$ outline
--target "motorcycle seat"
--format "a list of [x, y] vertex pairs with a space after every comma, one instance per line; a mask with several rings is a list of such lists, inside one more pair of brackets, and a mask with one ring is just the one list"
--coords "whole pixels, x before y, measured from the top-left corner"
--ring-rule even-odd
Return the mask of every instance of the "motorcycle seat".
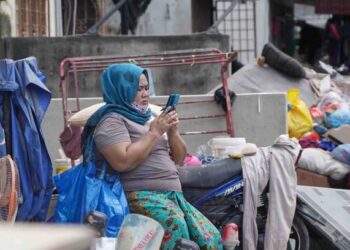
[[178, 170], [181, 183], [183, 188], [213, 188], [233, 178], [242, 174], [241, 159], [236, 159], [228, 158], [226, 159], [220, 160], [210, 164], [197, 167], [179, 167]]

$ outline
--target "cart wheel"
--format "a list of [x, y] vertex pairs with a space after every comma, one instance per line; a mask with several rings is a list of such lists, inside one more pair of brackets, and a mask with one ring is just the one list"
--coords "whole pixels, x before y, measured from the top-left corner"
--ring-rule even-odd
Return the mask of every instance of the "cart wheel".
[[306, 226], [301, 217], [297, 214], [296, 214], [294, 218], [291, 230], [289, 241], [287, 247], [288, 250], [309, 250], [310, 246], [310, 239], [308, 230]]

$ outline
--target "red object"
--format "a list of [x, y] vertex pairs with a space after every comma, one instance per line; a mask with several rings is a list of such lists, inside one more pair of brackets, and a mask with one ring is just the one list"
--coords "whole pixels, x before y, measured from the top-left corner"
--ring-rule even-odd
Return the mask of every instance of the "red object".
[[314, 105], [310, 108], [310, 112], [313, 119], [315, 119], [323, 117], [324, 113], [323, 111], [319, 110], [317, 106], [315, 105]]
[[320, 137], [318, 133], [314, 131], [312, 132], [310, 132], [302, 136], [304, 137], [300, 138], [299, 143], [300, 144], [302, 148], [319, 148], [319, 143]]
[[82, 128], [75, 126], [66, 126], [63, 131], [60, 135], [59, 140], [64, 151], [65, 155], [73, 160], [75, 160], [79, 158], [81, 154], [81, 138]]
[[306, 134], [302, 137], [304, 139], [315, 140], [317, 140], [315, 141], [320, 140], [320, 136], [317, 132], [313, 131], [314, 132], [310, 132]]
[[234, 241], [238, 240], [238, 226], [234, 223], [230, 223], [225, 225], [224, 231], [222, 239], [224, 241]]
[[317, 14], [329, 14], [346, 15], [350, 15], [350, 1], [346, 0], [317, 0], [316, 2], [315, 9]]
[[332, 23], [331, 25], [330, 23], [330, 29], [334, 35], [337, 40], [341, 39], [339, 38], [341, 37], [336, 25], [337, 24]]
[[190, 154], [187, 154], [185, 158], [184, 163], [183, 165], [186, 166], [201, 166], [202, 164], [200, 160], [195, 156]]

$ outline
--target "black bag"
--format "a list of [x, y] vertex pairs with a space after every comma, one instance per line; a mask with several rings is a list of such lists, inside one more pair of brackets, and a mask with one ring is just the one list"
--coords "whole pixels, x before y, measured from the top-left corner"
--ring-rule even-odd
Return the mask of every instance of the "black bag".
[[[225, 112], [227, 111], [226, 102], [225, 92], [223, 87], [221, 87], [217, 89], [214, 94], [214, 99], [217, 104], [221, 105], [223, 109]], [[232, 106], [234, 100], [236, 96], [236, 95], [233, 91], [229, 90], [229, 93], [231, 105]]]
[[304, 69], [302, 65], [296, 60], [283, 52], [270, 43], [267, 43], [264, 47], [262, 53], [262, 55], [265, 59], [265, 63], [267, 64], [278, 71], [291, 77], [298, 78], [305, 78], [306, 74]]

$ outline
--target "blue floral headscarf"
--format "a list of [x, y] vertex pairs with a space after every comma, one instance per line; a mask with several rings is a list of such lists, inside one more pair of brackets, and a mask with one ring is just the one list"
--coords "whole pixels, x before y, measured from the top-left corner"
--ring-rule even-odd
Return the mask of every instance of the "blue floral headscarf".
[[151, 110], [149, 109], [144, 113], [134, 107], [132, 103], [136, 97], [139, 85], [139, 81], [141, 74], [145, 74], [148, 79], [147, 71], [141, 67], [131, 64], [125, 63], [127, 64], [114, 64], [109, 66], [103, 73], [101, 77], [101, 85], [103, 94], [103, 98], [106, 105], [103, 106], [92, 115], [88, 120], [85, 126], [82, 135], [82, 146], [84, 157], [84, 161], [89, 158], [89, 153], [91, 155], [93, 143], [92, 143], [94, 131], [97, 125], [104, 115], [113, 112], [120, 114], [129, 119], [139, 124], [143, 125], [151, 118]]

